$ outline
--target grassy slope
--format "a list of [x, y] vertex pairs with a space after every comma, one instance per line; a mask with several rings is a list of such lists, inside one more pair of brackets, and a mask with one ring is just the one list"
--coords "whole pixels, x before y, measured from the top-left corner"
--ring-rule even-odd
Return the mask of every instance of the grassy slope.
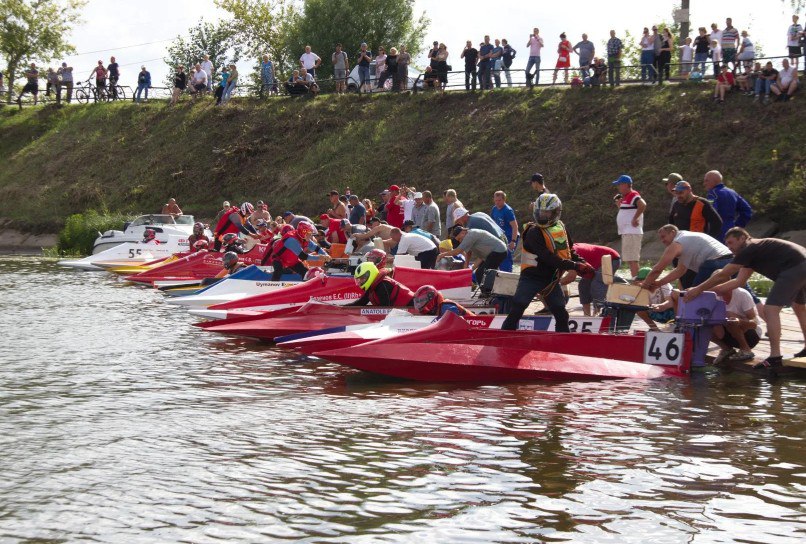
[[275, 214], [287, 208], [314, 215], [327, 207], [326, 189], [348, 186], [361, 195], [375, 195], [391, 181], [400, 181], [439, 193], [450, 186], [457, 190], [466, 207], [488, 209], [495, 189], [506, 190], [521, 219], [526, 219], [526, 203], [531, 196], [526, 180], [533, 171], [541, 171], [566, 204], [566, 218], [579, 239], [603, 241], [615, 238], [611, 181], [624, 172], [631, 174], [649, 202], [650, 225], [663, 224], [668, 199], [659, 180], [671, 171], [679, 171], [699, 189], [704, 172], [715, 167], [763, 213], [787, 228], [806, 228], [806, 180], [803, 144], [806, 139], [806, 99], [801, 96], [791, 103], [760, 107], [739, 95], [720, 107], [712, 103], [704, 86], [685, 86], [662, 89], [641, 87], [595, 90], [503, 91], [485, 95], [456, 93], [446, 95], [321, 97], [314, 100], [235, 101], [225, 108], [214, 108], [211, 104], [186, 102], [171, 110], [164, 103], [92, 105], [55, 109], [0, 109], [0, 218], [10, 218], [36, 231], [56, 231], [66, 215], [88, 209], [130, 212], [156, 211], [169, 196], [176, 196], [183, 208], [201, 217], [212, 217], [222, 200], [265, 199]]

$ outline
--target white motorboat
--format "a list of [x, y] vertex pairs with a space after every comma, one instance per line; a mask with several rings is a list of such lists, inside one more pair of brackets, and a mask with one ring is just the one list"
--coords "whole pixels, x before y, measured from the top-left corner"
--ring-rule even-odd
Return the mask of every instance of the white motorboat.
[[[150, 214], [138, 217], [132, 221], [125, 223], [122, 231], [116, 230], [109, 230], [100, 235], [94, 242], [93, 254], [97, 254], [110, 248], [126, 242], [138, 242], [144, 239], [145, 230], [149, 228], [156, 232], [156, 238], [162, 243], [167, 243], [169, 235], [179, 237], [180, 251], [188, 250], [188, 238], [192, 233], [193, 226], [195, 221], [193, 215], [182, 215], [175, 218], [171, 215], [157, 214]], [[208, 237], [211, 237], [208, 230]]]
[[271, 267], [261, 267], [252, 265], [191, 295], [174, 297], [166, 299], [167, 303], [194, 309], [201, 309], [213, 305], [236, 300], [254, 295], [266, 293], [289, 286], [299, 284], [299, 280], [289, 280], [271, 281]]
[[98, 253], [79, 259], [60, 260], [57, 264], [64, 267], [93, 271], [98, 271], [106, 269], [98, 264], [133, 265], [141, 264], [163, 258], [167, 258], [174, 254], [188, 249], [186, 236], [167, 235], [163, 237], [159, 244], [151, 242], [145, 243], [141, 241], [126, 242], [116, 245]]

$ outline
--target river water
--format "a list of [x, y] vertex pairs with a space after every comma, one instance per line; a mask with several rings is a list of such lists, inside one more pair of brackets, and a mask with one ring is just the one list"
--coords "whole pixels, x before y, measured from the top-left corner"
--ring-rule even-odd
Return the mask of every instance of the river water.
[[803, 542], [806, 537], [806, 383], [794, 381], [770, 382], [741, 374], [698, 375], [689, 380], [477, 386], [426, 385], [382, 379], [321, 361], [307, 360], [264, 344], [216, 337], [190, 326], [193, 321], [184, 311], [165, 305], [159, 292], [129, 285], [108, 274], [62, 270], [46, 259], [0, 256], [0, 541], [197, 542], [654, 542]]

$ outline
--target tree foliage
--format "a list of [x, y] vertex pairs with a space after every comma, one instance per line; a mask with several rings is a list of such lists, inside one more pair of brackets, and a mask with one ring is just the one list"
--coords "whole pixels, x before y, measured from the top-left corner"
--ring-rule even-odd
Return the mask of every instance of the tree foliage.
[[[163, 59], [170, 68], [170, 74], [172, 74], [178, 64], [186, 65], [189, 73], [189, 67], [202, 61], [204, 54], [208, 54], [216, 72], [224, 64], [235, 63], [241, 58], [242, 48], [237, 39], [237, 32], [227, 21], [214, 24], [200, 20], [196, 25], [192, 27], [184, 34], [177, 37], [168, 48], [168, 56]], [[166, 86], [171, 87], [173, 83], [171, 75], [166, 80]]]
[[[80, 21], [80, 9], [86, 4], [86, 0], [1, 0], [0, 5], [0, 53], [6, 64], [6, 76], [8, 87], [12, 90], [18, 72], [24, 65], [34, 61], [48, 62], [52, 59], [75, 51], [75, 47], [66, 40], [74, 25]], [[7, 101], [11, 100], [10, 92]]]
[[289, 41], [292, 48], [288, 53], [296, 65], [307, 44], [323, 59], [322, 69], [318, 70], [318, 74], [332, 74], [331, 55], [337, 42], [343, 44], [343, 50], [348, 53], [352, 65], [362, 42], [367, 42], [371, 51], [376, 52], [379, 46], [384, 46], [388, 49], [405, 44], [413, 58], [422, 50], [424, 36], [430, 22], [424, 13], [416, 19], [413, 12], [414, 0], [367, 0], [360, 2], [349, 0], [305, 0], [303, 12]]

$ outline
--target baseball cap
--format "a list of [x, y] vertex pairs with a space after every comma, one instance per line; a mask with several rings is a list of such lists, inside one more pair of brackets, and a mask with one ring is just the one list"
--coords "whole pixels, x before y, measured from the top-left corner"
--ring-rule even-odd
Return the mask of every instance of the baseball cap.
[[534, 173], [529, 181], [530, 183], [535, 182], [543, 183], [544, 179], [543, 175], [539, 173]]
[[387, 189], [383, 190], [380, 194], [381, 195], [385, 195], [390, 193], [391, 192]]
[[422, 199], [423, 197], [422, 193], [420, 192], [416, 192], [413, 194], [413, 198], [416, 199]]
[[682, 181], [683, 181], [683, 176], [678, 173], [670, 173], [667, 177], [662, 180], [664, 182], [669, 183], [667, 182], [672, 182], [676, 183]]
[[463, 208], [458, 208], [453, 211], [453, 220], [455, 221], [460, 218], [469, 213], [468, 212], [467, 210]]
[[628, 175], [624, 174], [622, 174], [619, 178], [611, 183], [611, 185], [617, 185], [625, 183], [628, 184], [632, 184], [633, 182], [632, 178]]
[[395, 185], [391, 185], [388, 187], [388, 191], [391, 192], [399, 191], [400, 190], [399, 186]]
[[327, 214], [322, 214], [319, 216], [320, 220], [330, 219], [329, 218], [331, 217]]
[[644, 267], [640, 268], [636, 276], [637, 281], [638, 280], [644, 280], [648, 276], [651, 271], [651, 267]]
[[681, 192], [687, 190], [691, 190], [691, 185], [686, 181], [682, 181], [682, 180], [677, 182], [674, 188], [674, 192]]
[[451, 238], [453, 240], [455, 240], [456, 236], [460, 233], [469, 229], [467, 229], [459, 225], [454, 225], [456, 226], [452, 227]]
[[285, 211], [284, 213], [283, 211], [282, 217], [284, 218], [289, 216], [294, 215], [293, 212], [289, 211]]

